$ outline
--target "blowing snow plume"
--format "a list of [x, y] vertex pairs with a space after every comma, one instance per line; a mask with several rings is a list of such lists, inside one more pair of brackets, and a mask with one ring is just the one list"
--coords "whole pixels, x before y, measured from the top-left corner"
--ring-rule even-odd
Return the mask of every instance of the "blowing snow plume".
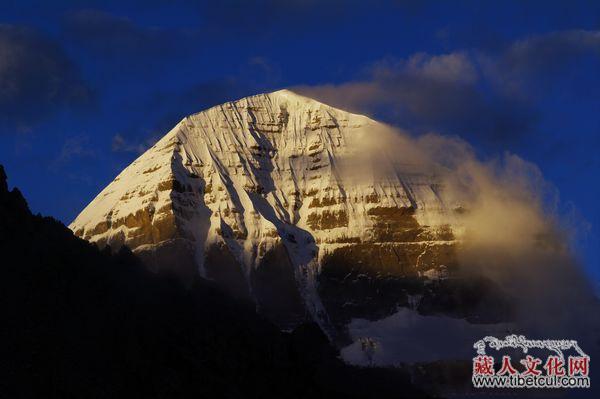
[[[396, 168], [402, 169], [407, 164], [432, 174], [441, 183], [438, 190], [446, 208], [455, 211], [444, 214], [459, 243], [456, 248], [459, 269], [457, 275], [466, 278], [487, 278], [497, 284], [514, 305], [513, 318], [515, 331], [538, 339], [551, 338], [578, 339], [590, 352], [597, 351], [599, 329], [595, 317], [599, 309], [597, 299], [571, 247], [573, 231], [563, 225], [555, 210], [556, 192], [535, 165], [509, 153], [487, 162], [478, 160], [472, 148], [461, 139], [434, 134], [412, 137], [404, 131], [388, 126], [358, 137], [357, 147], [366, 150], [356, 158], [348, 160], [348, 164], [362, 165], [367, 158], [383, 174], [384, 159], [391, 159]], [[401, 333], [405, 335], [399, 345], [406, 345], [406, 335], [412, 335], [415, 342], [428, 340], [423, 331], [414, 333], [404, 325], [420, 326], [419, 321], [400, 313], [381, 322], [371, 333], [386, 341], [381, 335]], [[445, 329], [450, 336], [465, 333], [467, 328], [450, 320], [443, 328], [444, 321], [424, 321], [435, 326], [435, 330]], [[357, 329], [363, 334], [369, 333], [367, 327], [356, 324]], [[441, 338], [435, 334], [429, 338], [433, 341]], [[355, 169], [353, 176], [360, 176]]]

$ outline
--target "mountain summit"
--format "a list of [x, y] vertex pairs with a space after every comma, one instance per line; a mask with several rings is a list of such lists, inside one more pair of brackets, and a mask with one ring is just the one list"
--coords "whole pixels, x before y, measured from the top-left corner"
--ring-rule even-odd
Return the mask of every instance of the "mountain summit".
[[190, 281], [197, 275], [213, 280], [235, 296], [254, 301], [259, 311], [285, 328], [307, 319], [314, 319], [327, 331], [333, 331], [352, 317], [388, 313], [395, 310], [398, 304], [410, 305], [412, 296], [404, 285], [407, 280], [439, 275], [453, 269], [455, 242], [453, 229], [444, 216], [452, 212], [444, 206], [443, 191], [435, 177], [410, 165], [379, 159], [377, 171], [361, 154], [366, 151], [360, 138], [378, 139], [375, 134], [386, 126], [367, 117], [340, 110], [287, 90], [269, 92], [226, 103], [186, 117], [152, 147], [121, 172], [79, 215], [69, 227], [79, 236], [100, 246], [110, 245], [113, 250], [126, 244], [154, 270], [167, 269]]

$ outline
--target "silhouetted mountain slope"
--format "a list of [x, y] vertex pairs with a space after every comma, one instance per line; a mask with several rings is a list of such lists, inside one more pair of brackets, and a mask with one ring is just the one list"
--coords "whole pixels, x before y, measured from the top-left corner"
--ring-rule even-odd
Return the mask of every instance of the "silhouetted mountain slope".
[[0, 301], [2, 322], [0, 396], [14, 398], [28, 397], [93, 398], [123, 397], [166, 398], [191, 397], [241, 398], [248, 397], [414, 397], [419, 394], [410, 384], [408, 375], [398, 370], [360, 369], [346, 366], [337, 359], [335, 351], [316, 325], [302, 325], [291, 334], [283, 333], [244, 304], [236, 302], [205, 280], [196, 279], [190, 289], [183, 289], [176, 278], [149, 273], [128, 249], [124, 248], [114, 255], [74, 236], [66, 227], [52, 218], [32, 215], [18, 189], [8, 190], [4, 170], [0, 165]]

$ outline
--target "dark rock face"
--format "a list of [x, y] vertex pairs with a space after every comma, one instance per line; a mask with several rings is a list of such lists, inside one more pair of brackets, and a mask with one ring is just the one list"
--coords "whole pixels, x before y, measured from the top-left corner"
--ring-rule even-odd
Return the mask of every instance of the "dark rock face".
[[252, 298], [250, 293], [248, 284], [242, 268], [226, 246], [217, 244], [208, 248], [205, 255], [205, 261], [204, 266], [207, 278], [211, 279], [220, 287], [233, 297], [251, 302]]
[[213, 281], [233, 297], [248, 302], [250, 306], [255, 306], [258, 312], [285, 330], [291, 329], [310, 319], [305, 307], [304, 302], [298, 290], [298, 286], [294, 274], [294, 269], [284, 245], [278, 245], [266, 252], [257, 267], [249, 271], [250, 275], [247, 279], [244, 273], [243, 266], [238, 262], [225, 245], [214, 244], [206, 250], [204, 261], [204, 267], [207, 277]]
[[310, 320], [310, 316], [306, 310], [303, 300], [299, 292], [297, 283], [294, 274], [294, 267], [290, 261], [286, 248], [281, 244], [267, 252], [256, 269], [251, 271], [250, 281], [257, 304], [257, 310], [267, 318], [275, 322], [284, 329], [290, 329]]
[[514, 320], [516, 302], [495, 283], [488, 279], [481, 277], [466, 277], [443, 280], [425, 286], [421, 293], [422, 297], [416, 309], [423, 315], [442, 314], [454, 317], [463, 318], [472, 323], [479, 323], [484, 324], [505, 322]]
[[188, 239], [180, 238], [161, 242], [161, 243], [150, 248], [144, 251], [140, 251], [136, 254], [148, 269], [156, 273], [168, 272], [178, 276], [183, 285], [190, 287], [192, 285], [197, 276], [197, 263], [193, 256], [194, 252], [193, 244]]
[[[473, 323], [499, 323], [513, 320], [515, 304], [511, 300], [496, 284], [484, 278], [461, 275], [455, 252], [456, 248], [452, 245], [438, 245], [427, 248], [426, 244], [410, 243], [387, 243], [381, 244], [363, 243], [340, 248], [323, 259], [322, 270], [318, 277], [319, 295], [337, 332], [337, 339], [340, 344], [348, 344], [346, 333], [346, 325], [354, 318], [373, 320], [382, 319], [395, 313], [399, 307], [409, 307], [425, 315], [437, 314], [466, 319]], [[423, 275], [415, 266], [417, 256], [424, 266], [424, 270], [442, 274], [440, 278], [431, 279]]]

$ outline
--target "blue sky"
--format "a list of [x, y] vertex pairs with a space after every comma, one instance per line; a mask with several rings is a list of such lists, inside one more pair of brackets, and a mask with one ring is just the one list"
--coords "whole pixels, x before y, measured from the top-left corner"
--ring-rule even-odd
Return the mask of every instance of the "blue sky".
[[546, 179], [556, 187], [560, 200], [558, 210], [567, 224], [577, 227], [576, 247], [588, 271], [600, 282], [599, 178], [600, 115], [600, 3], [592, 1], [484, 1], [311, 1], [156, 1], [46, 1], [3, 1], [0, 19], [0, 162], [5, 165], [11, 184], [21, 187], [33, 211], [54, 216], [67, 224], [120, 171], [185, 115], [225, 101], [285, 87], [296, 87], [339, 106], [380, 119], [419, 134], [432, 131], [462, 137], [473, 145], [483, 160], [510, 151], [539, 166]]

